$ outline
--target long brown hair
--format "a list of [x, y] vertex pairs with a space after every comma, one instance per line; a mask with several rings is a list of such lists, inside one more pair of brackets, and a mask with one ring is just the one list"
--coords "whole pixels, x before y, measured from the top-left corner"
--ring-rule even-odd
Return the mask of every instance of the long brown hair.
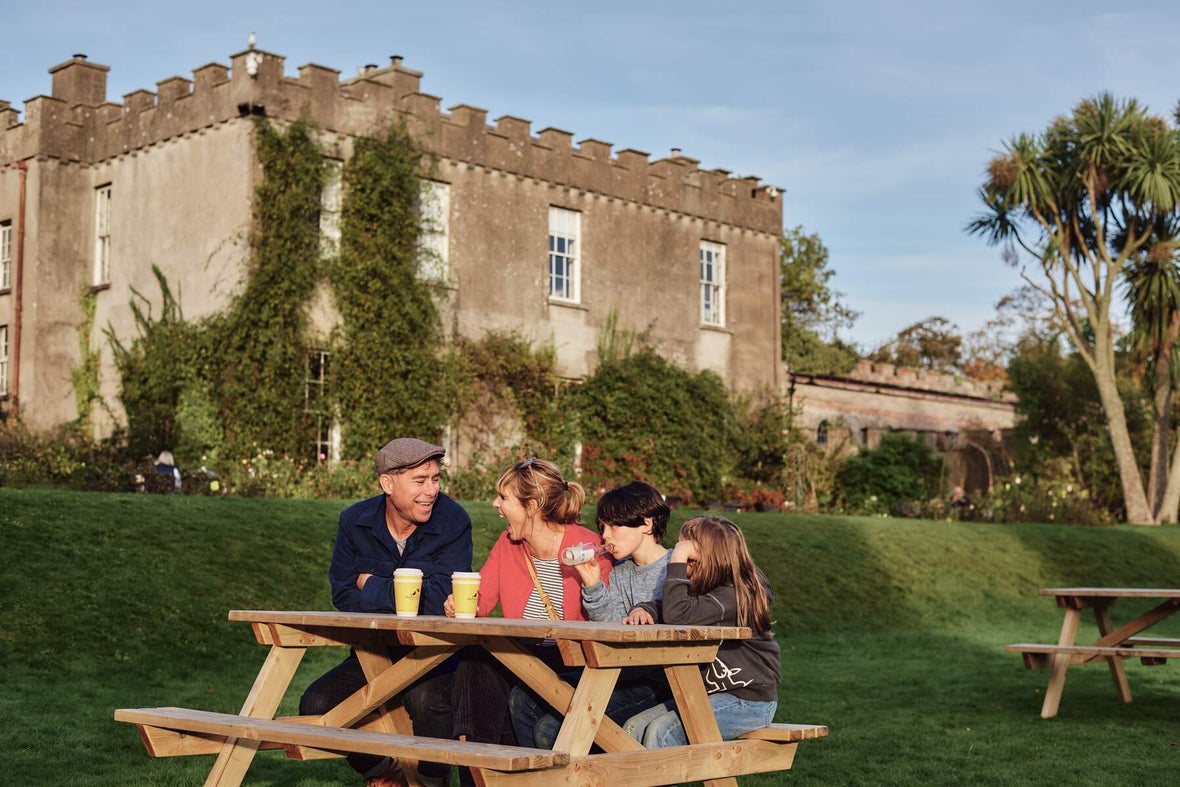
[[581, 510], [585, 501], [584, 488], [576, 482], [564, 480], [560, 471], [553, 463], [535, 457], [508, 467], [496, 482], [496, 492], [506, 496], [511, 495], [526, 505], [530, 500], [538, 504], [538, 512], [544, 520], [560, 524], [580, 524]]
[[695, 596], [704, 595], [721, 586], [732, 586], [735, 592], [738, 625], [752, 627], [760, 636], [769, 633], [772, 624], [767, 589], [769, 584], [764, 574], [754, 563], [741, 530], [730, 520], [712, 516], [698, 516], [685, 521], [680, 532], [680, 538], [694, 542], [697, 547], [698, 557], [690, 582], [690, 593]]

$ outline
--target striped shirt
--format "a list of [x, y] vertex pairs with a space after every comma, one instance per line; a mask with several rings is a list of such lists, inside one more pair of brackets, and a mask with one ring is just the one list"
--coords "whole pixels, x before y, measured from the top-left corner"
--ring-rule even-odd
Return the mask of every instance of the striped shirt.
[[[531, 558], [539, 580], [547, 595], [559, 619], [564, 619], [563, 600], [563, 582], [560, 563], [558, 559], [541, 559]], [[551, 620], [550, 616], [535, 587], [534, 587], [529, 596], [522, 617], [523, 619], [544, 620]]]

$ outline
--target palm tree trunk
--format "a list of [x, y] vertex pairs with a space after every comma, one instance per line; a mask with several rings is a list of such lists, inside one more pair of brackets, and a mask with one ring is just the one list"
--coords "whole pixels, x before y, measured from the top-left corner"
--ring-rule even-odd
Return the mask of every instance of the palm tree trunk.
[[1180, 514], [1180, 440], [1178, 438], [1173, 456], [1164, 496], [1156, 520], [1163, 523], [1176, 523]]
[[[1169, 442], [1173, 432], [1173, 417], [1175, 390], [1175, 382], [1173, 376], [1173, 354], [1177, 343], [1180, 339], [1180, 312], [1173, 310], [1167, 318], [1168, 322], [1154, 349], [1155, 373], [1152, 408], [1152, 450], [1149, 486], [1149, 499], [1152, 506], [1153, 520], [1157, 522], [1175, 522], [1180, 501], [1180, 480], [1173, 480], [1169, 467]], [[1168, 501], [1169, 490], [1173, 499]]]
[[1157, 347], [1155, 352], [1153, 396], [1152, 401], [1152, 428], [1151, 459], [1147, 493], [1154, 519], [1158, 522], [1169, 474], [1169, 444], [1172, 431], [1172, 409], [1173, 389], [1172, 384], [1171, 347]]
[[1103, 352], [1101, 348], [1097, 348], [1094, 357], [1093, 371], [1101, 403], [1107, 418], [1108, 430], [1116, 460], [1124, 498], [1127, 522], [1139, 524], [1159, 524], [1154, 519], [1143, 484], [1141, 472], [1136, 460], [1127, 424], [1125, 410], [1117, 389], [1112, 351]]

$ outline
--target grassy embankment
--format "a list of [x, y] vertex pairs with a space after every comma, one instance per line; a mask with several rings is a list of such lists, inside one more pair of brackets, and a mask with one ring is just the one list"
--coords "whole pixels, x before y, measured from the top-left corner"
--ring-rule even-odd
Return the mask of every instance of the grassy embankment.
[[[746, 785], [1057, 784], [1173, 784], [1180, 773], [1180, 673], [1174, 664], [1151, 668], [1126, 662], [1135, 703], [1117, 703], [1107, 670], [1098, 666], [1071, 670], [1059, 717], [1048, 721], [1038, 718], [1047, 672], [1027, 672], [1002, 646], [1013, 641], [1055, 641], [1061, 618], [1051, 599], [1036, 596], [1038, 587], [1065, 585], [1180, 586], [1180, 527], [1093, 529], [1056, 525], [980, 525], [924, 521], [752, 514], [736, 516], [776, 591], [776, 629], [784, 651], [778, 720], [829, 724], [831, 738], [801, 744], [794, 771], [740, 780]], [[326, 572], [340, 501], [276, 501], [0, 490], [0, 611], [1, 734], [6, 744], [1, 783], [27, 785], [188, 785], [202, 782], [210, 757], [149, 759], [132, 727], [111, 720], [115, 707], [175, 705], [236, 713], [265, 654], [246, 626], [225, 620], [231, 608], [329, 609]], [[252, 767], [247, 784], [321, 786], [357, 783], [342, 761], [288, 762], [278, 752], [265, 752]], [[501, 526], [489, 505], [473, 503], [478, 565]], [[312, 650], [296, 678], [298, 690], [341, 656], [328, 648]], [[1115, 609], [1116, 622], [1143, 605]], [[1161, 632], [1180, 637], [1180, 618]], [[691, 511], [674, 513], [674, 530]], [[1078, 638], [1093, 636], [1091, 621]], [[292, 699], [279, 712], [294, 713]]]

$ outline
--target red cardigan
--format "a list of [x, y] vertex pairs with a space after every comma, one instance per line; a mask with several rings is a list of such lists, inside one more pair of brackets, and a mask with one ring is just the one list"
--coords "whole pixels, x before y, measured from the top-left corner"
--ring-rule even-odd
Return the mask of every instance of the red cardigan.
[[[504, 618], [522, 618], [528, 598], [534, 587], [532, 577], [525, 562], [528, 558], [525, 542], [512, 542], [504, 530], [494, 545], [484, 566], [480, 570], [481, 577], [477, 616], [487, 616], [499, 603]], [[581, 599], [581, 582], [577, 573], [572, 567], [561, 564], [563, 586], [563, 620], [588, 620]], [[561, 549], [585, 542], [601, 543], [601, 536], [580, 525], [565, 525]], [[608, 554], [598, 557], [604, 583], [607, 582], [612, 563]]]

